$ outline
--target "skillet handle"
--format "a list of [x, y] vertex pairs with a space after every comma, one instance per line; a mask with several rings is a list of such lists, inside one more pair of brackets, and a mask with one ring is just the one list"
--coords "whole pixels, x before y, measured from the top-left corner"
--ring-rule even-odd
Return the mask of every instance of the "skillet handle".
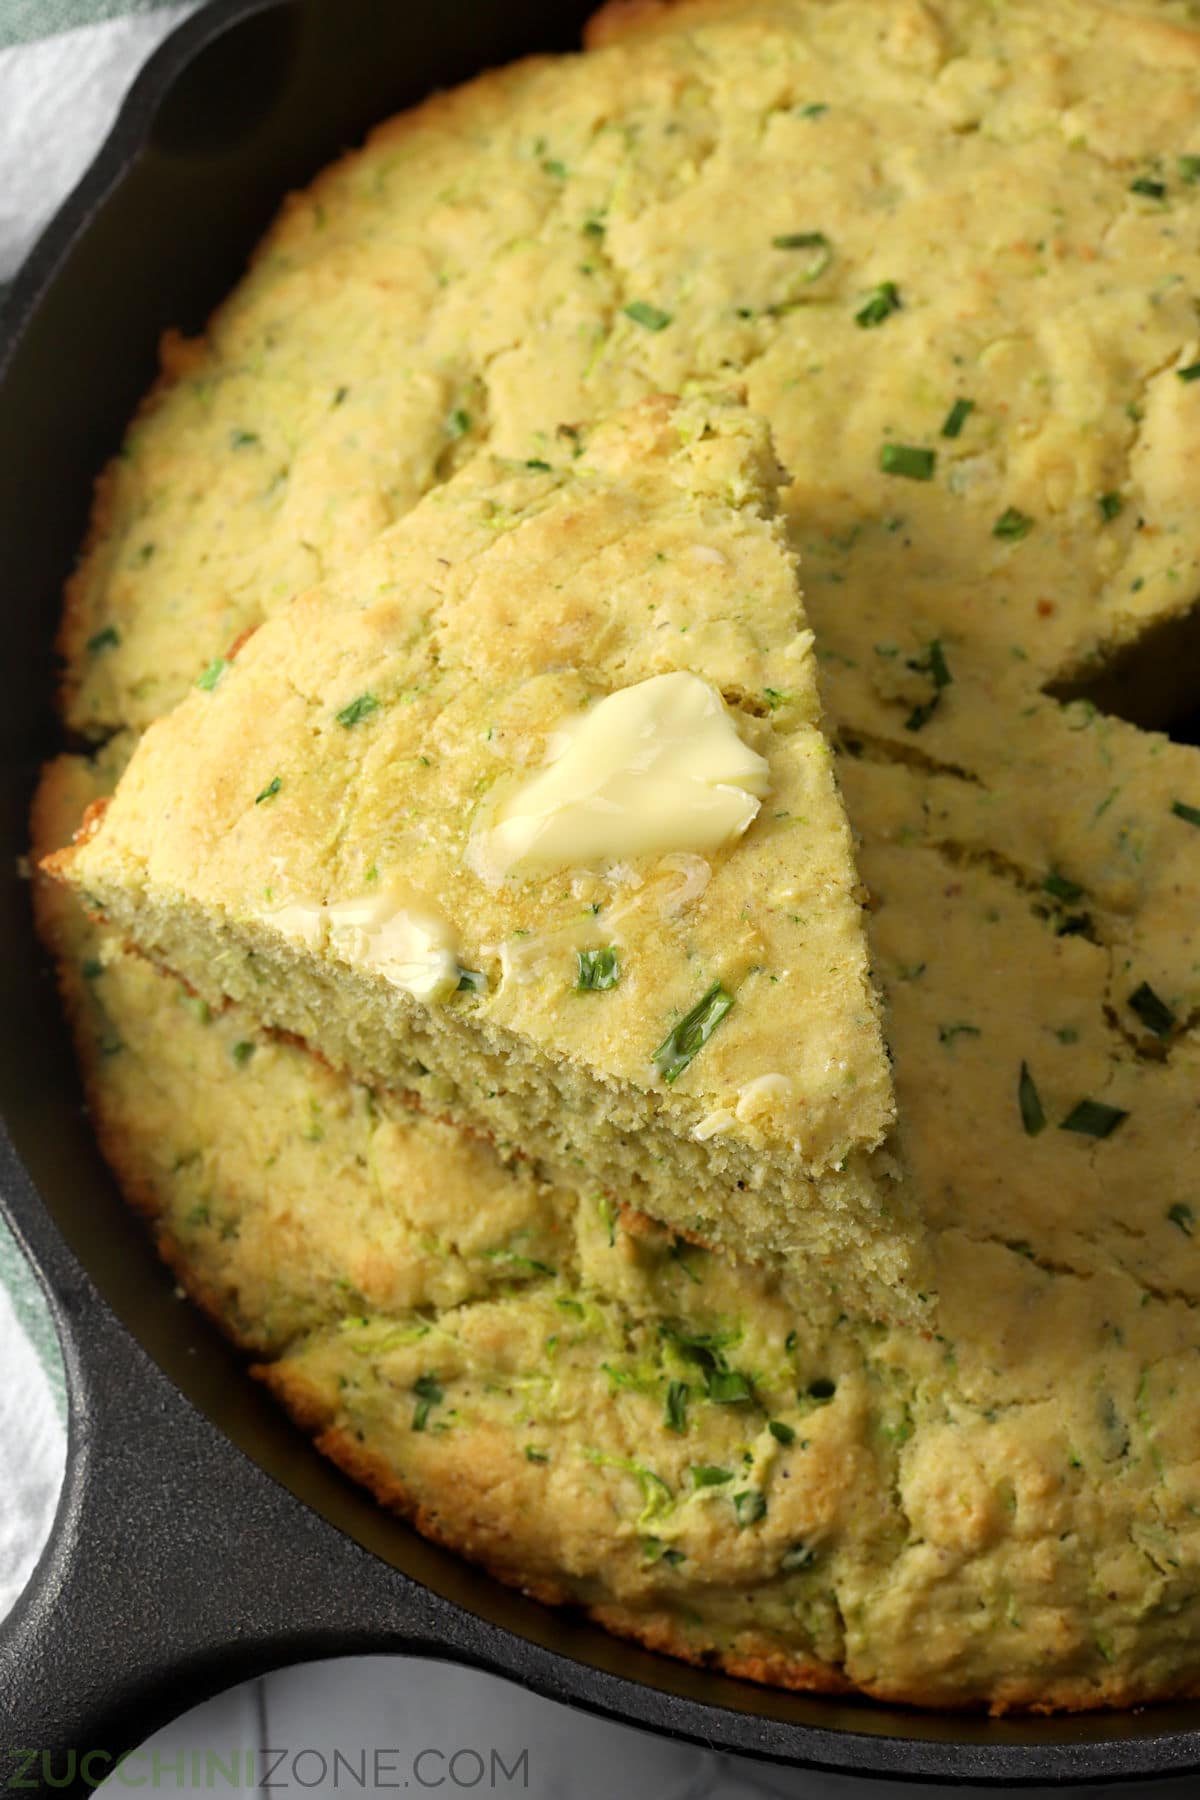
[[[39, 1274], [54, 1277], [50, 1298], [62, 1339], [71, 1411], [66, 1476], [51, 1540], [16, 1611], [0, 1627], [0, 1792], [42, 1791], [48, 1766], [55, 1792], [89, 1792], [125, 1753], [174, 1716], [216, 1693], [285, 1663], [370, 1650], [452, 1654], [464, 1661], [488, 1662], [465, 1643], [476, 1623], [339, 1532], [258, 1467], [181, 1395], [109, 1310], [43, 1213], [36, 1232]], [[71, 1750], [76, 1752], [75, 1784], [63, 1784]]]

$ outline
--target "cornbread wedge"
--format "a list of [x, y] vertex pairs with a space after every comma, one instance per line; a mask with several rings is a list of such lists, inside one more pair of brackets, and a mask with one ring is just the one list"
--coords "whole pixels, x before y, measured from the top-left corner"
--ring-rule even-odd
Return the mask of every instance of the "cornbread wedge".
[[848, 1303], [912, 1309], [916, 1227], [899, 1207], [885, 1137], [894, 1114], [889, 1071], [868, 964], [849, 835], [821, 725], [812, 649], [774, 501], [779, 478], [765, 427], [734, 404], [652, 400], [620, 416], [557, 466], [479, 461], [414, 511], [347, 575], [302, 597], [204, 675], [186, 702], [146, 733], [110, 805], [93, 813], [75, 846], [47, 864], [145, 953], [180, 975], [211, 1005], [234, 998], [360, 1078], [417, 1094], [427, 1107], [544, 1159], [681, 1231], [745, 1256], [833, 1267]]

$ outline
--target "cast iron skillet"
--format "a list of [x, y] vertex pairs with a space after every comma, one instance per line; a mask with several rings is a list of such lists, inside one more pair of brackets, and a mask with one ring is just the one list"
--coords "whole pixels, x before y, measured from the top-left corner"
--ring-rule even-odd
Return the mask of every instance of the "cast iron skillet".
[[1200, 1770], [1200, 1705], [1175, 1705], [1124, 1715], [1005, 1722], [787, 1695], [681, 1666], [620, 1643], [582, 1621], [523, 1600], [392, 1520], [315, 1453], [247, 1377], [233, 1354], [174, 1290], [96, 1153], [49, 977], [31, 932], [27, 889], [17, 874], [36, 764], [56, 744], [50, 647], [62, 583], [84, 527], [90, 484], [154, 373], [157, 334], [170, 323], [193, 331], [232, 284], [279, 199], [382, 117], [439, 86], [531, 49], [572, 48], [590, 0], [452, 0], [437, 7], [349, 0], [216, 0], [175, 31], [140, 77], [93, 168], [43, 238], [12, 293], [0, 345], [0, 747], [0, 1097], [9, 1135], [0, 1137], [0, 1200], [43, 1281], [62, 1336], [70, 1399], [69, 1467], [53, 1538], [27, 1594], [0, 1635], [0, 1746], [129, 1748], [189, 1704], [287, 1661], [380, 1650], [438, 1655], [507, 1675], [547, 1695], [662, 1732], [792, 1763], [866, 1774], [1011, 1784], [1116, 1779]]

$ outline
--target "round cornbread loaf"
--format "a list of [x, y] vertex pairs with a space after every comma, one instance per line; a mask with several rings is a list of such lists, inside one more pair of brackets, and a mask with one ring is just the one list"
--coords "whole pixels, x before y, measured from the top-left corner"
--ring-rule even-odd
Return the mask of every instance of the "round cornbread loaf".
[[[92, 735], [143, 729], [249, 626], [353, 557], [476, 449], [533, 461], [588, 420], [648, 393], [734, 379], [769, 419], [794, 482], [786, 497], [869, 888], [913, 1185], [937, 1240], [938, 1335], [861, 1324], [821, 1298], [683, 1246], [375, 1101], [233, 1011], [211, 1017], [43, 893], [106, 1150], [185, 1282], [265, 1364], [268, 1381], [331, 1453], [430, 1531], [537, 1593], [582, 1602], [617, 1630], [760, 1679], [940, 1704], [1085, 1708], [1195, 1690], [1200, 1673], [1195, 1202], [1200, 755], [1123, 719], [1166, 720], [1184, 691], [1200, 524], [1190, 483], [1199, 452], [1200, 37], [1183, 5], [959, 0], [692, 0], [603, 14], [587, 56], [526, 63], [429, 102], [294, 198], [205, 342], [167, 346], [167, 376], [107, 477], [63, 626], [69, 721]], [[63, 841], [103, 774], [61, 760], [42, 785], [38, 848]]]

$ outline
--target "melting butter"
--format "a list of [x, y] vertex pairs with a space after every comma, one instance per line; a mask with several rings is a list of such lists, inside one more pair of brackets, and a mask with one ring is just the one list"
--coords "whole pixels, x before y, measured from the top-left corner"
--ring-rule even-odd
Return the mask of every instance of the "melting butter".
[[457, 935], [452, 925], [427, 897], [405, 882], [393, 880], [358, 898], [320, 904], [292, 903], [262, 914], [276, 929], [314, 953], [326, 947], [349, 963], [374, 969], [395, 986], [422, 1001], [439, 1001], [457, 989], [460, 976]]
[[565, 722], [554, 739], [550, 759], [537, 774], [501, 800], [473, 836], [467, 852], [470, 864], [488, 883], [558, 867], [583, 867], [645, 853], [716, 851], [740, 837], [755, 818], [768, 785], [769, 764], [744, 743], [718, 691], [700, 678], [682, 671], [656, 676], [609, 695], [578, 718]]

